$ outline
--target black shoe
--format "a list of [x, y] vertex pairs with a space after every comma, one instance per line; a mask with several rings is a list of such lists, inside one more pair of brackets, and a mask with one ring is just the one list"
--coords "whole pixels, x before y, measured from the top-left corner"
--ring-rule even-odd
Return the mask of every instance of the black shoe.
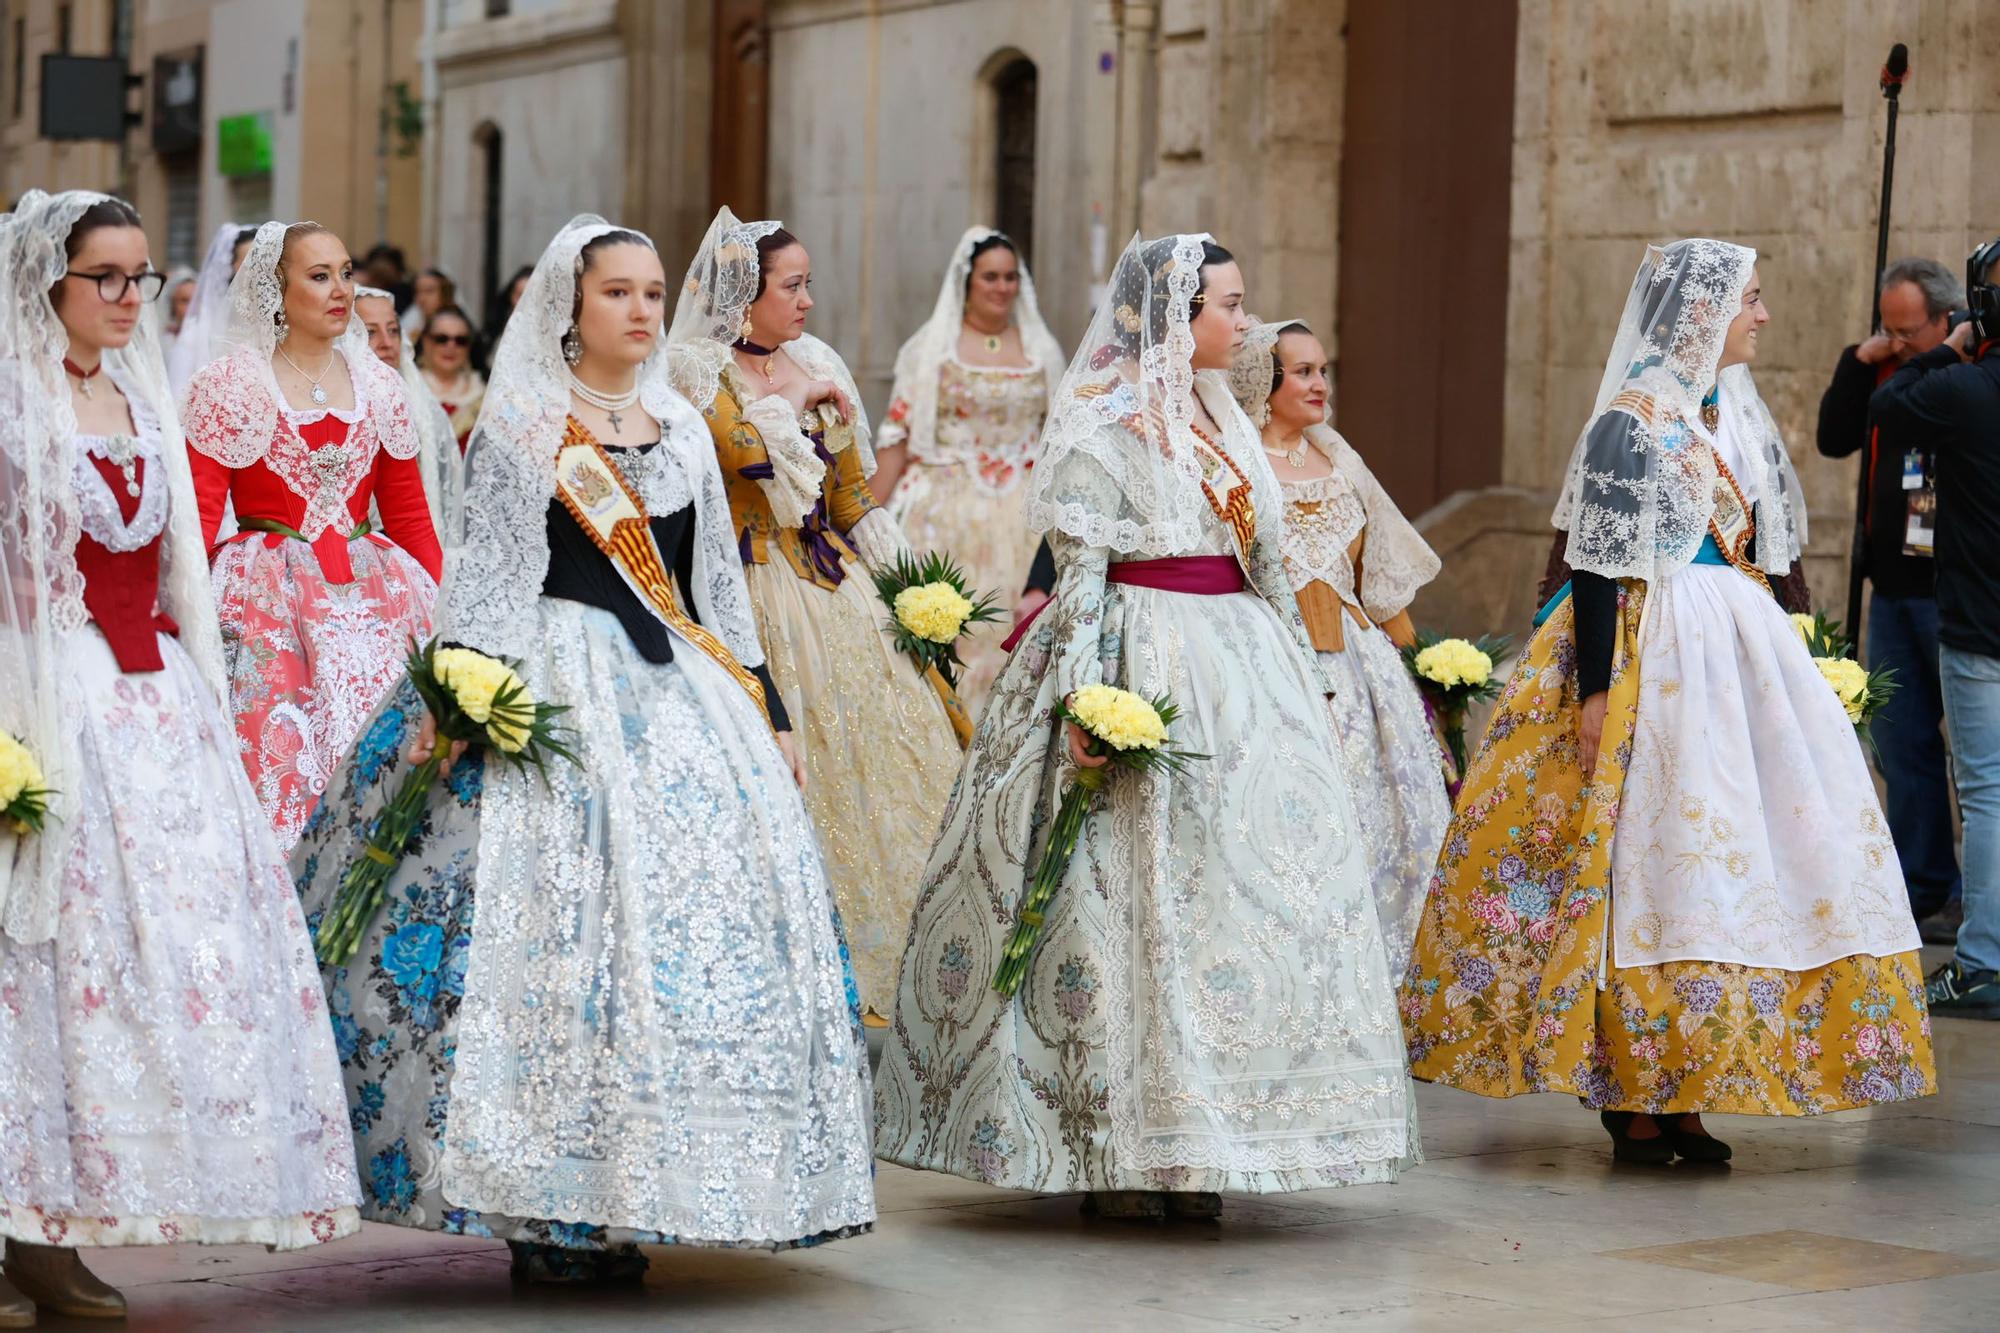
[[1628, 1132], [1637, 1113], [1607, 1110], [1600, 1112], [1601, 1123], [1614, 1141], [1614, 1161], [1646, 1165], [1663, 1165], [1671, 1163], [1676, 1151], [1664, 1127], [1658, 1136], [1646, 1139], [1629, 1138]]
[[1960, 926], [1963, 920], [1963, 899], [1954, 899], [1947, 902], [1935, 912], [1918, 920], [1920, 939], [1924, 944], [1949, 946], [1955, 944]]
[[1728, 1144], [1706, 1133], [1696, 1133], [1683, 1129], [1682, 1122], [1686, 1117], [1676, 1117], [1660, 1121], [1666, 1138], [1680, 1157], [1692, 1162], [1715, 1163], [1728, 1162], [1732, 1156], [1732, 1150]]
[[1965, 970], [1955, 959], [1940, 967], [1926, 979], [1925, 996], [1930, 1013], [1935, 1016], [1983, 1019], [2000, 1019], [2000, 973], [1992, 969]]

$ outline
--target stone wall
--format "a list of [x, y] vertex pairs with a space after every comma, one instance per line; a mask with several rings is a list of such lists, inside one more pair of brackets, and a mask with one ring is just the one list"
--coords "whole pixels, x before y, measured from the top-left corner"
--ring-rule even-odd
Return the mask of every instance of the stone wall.
[[1817, 458], [1813, 433], [1818, 399], [1841, 347], [1866, 334], [1885, 112], [1876, 76], [1892, 41], [1909, 44], [1912, 68], [1901, 115], [1890, 255], [1929, 254], [1958, 266], [1975, 241], [2000, 226], [2000, 186], [1991, 131], [2000, 99], [1992, 0], [1653, 0], [1523, 0], [1520, 7], [1504, 479], [1516, 488], [1552, 494], [1592, 401], [1628, 283], [1647, 243], [1704, 233], [1755, 246], [1773, 323], [1763, 336], [1756, 374], [1803, 475], [1812, 517], [1808, 569], [1817, 602], [1840, 611], [1856, 465]]
[[1015, 3], [898, 3], [894, 0], [784, 0], [771, 6], [769, 179], [770, 210], [802, 238], [812, 257], [817, 308], [810, 326], [846, 356], [872, 412], [884, 406], [896, 350], [929, 314], [952, 246], [967, 226], [990, 219], [990, 76], [999, 61], [1018, 52], [1034, 62], [1038, 77], [1035, 278], [1044, 312], [1060, 340], [1079, 337], [1090, 302], [1093, 226], [1110, 206], [1114, 96], [1119, 67], [1106, 4], [1055, 0], [1019, 0]]

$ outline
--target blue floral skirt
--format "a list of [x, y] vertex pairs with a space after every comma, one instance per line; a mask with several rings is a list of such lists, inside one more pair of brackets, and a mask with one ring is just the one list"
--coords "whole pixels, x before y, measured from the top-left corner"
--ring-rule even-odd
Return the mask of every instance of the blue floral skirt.
[[[567, 602], [544, 618], [570, 620], [561, 662], [523, 664], [537, 696], [575, 704], [581, 766], [553, 763], [548, 786], [469, 751], [434, 790], [425, 818], [389, 883], [386, 906], [350, 964], [323, 969], [369, 1220], [515, 1242], [517, 1268], [555, 1281], [604, 1275], [636, 1258], [634, 1244], [686, 1244], [779, 1250], [868, 1231], [873, 1221], [866, 1054], [844, 947], [804, 810], [788, 780], [751, 793], [777, 749], [720, 719], [712, 728], [679, 680], [681, 661], [657, 667], [638, 658], [614, 619]], [[558, 1086], [533, 1144], [551, 1159], [551, 1181], [601, 1173], [622, 1183], [601, 1198], [550, 1185], [547, 1217], [463, 1205], [480, 1177], [458, 1164], [491, 1145], [450, 1139], [454, 1077], [466, 1086], [460, 1049], [471, 986], [529, 992], [526, 1027], [534, 1027], [536, 994], [572, 1024], [540, 1047], [566, 1063], [554, 1079], [532, 1067], [539, 1051], [506, 1052], [521, 1084], [597, 1083], [587, 1104]], [[406, 681], [382, 705], [333, 781], [291, 860], [309, 923], [316, 929], [374, 818], [402, 781], [424, 707]], [[535, 928], [522, 908], [490, 946], [505, 976], [483, 982], [473, 945], [482, 824], [494, 820], [502, 784], [527, 782], [511, 788], [516, 820], [522, 803], [578, 812], [599, 847], [565, 846], [542, 825], [527, 859], [531, 910], [575, 892], [549, 935], [522, 942]], [[689, 868], [683, 884], [617, 885], [605, 822], [620, 811]], [[718, 767], [707, 752], [687, 760], [689, 746], [753, 748], [760, 765], [674, 781], [640, 795], [636, 813], [590, 781], [633, 783], [666, 765]], [[771, 1134], [757, 1129], [765, 1078], [786, 1090], [825, 1089], [789, 1145], [768, 1153]], [[794, 963], [789, 973], [731, 954], [718, 963], [702, 923], [711, 920]], [[804, 1010], [802, 1043], [753, 1061], [737, 1028], [785, 1027], [794, 1010]], [[757, 850], [697, 866], [689, 820]], [[688, 1177], [729, 1183], [692, 1194], [745, 1196], [734, 1210], [689, 1203]], [[627, 1068], [625, 1048], [650, 1044], [668, 1055]], [[745, 922], [732, 915], [762, 896], [765, 915]], [[631, 939], [645, 928], [657, 936], [634, 962]], [[674, 1109], [703, 1118], [694, 1132], [674, 1124]], [[642, 1116], [631, 1108], [635, 1083], [651, 1094]], [[665, 1228], [618, 1224], [636, 1216], [673, 1222]], [[618, 933], [622, 952], [600, 943]]]

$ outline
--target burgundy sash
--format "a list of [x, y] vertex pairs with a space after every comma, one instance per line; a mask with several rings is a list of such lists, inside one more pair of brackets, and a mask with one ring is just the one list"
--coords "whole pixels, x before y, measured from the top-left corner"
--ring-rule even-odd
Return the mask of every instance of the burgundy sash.
[[[1106, 576], [1107, 582], [1171, 592], [1199, 595], [1225, 595], [1244, 591], [1248, 586], [1240, 563], [1236, 556], [1204, 555], [1115, 562], [1109, 565]], [[1046, 602], [1016, 627], [1002, 643], [1003, 651], [1011, 651], [1050, 602]]]

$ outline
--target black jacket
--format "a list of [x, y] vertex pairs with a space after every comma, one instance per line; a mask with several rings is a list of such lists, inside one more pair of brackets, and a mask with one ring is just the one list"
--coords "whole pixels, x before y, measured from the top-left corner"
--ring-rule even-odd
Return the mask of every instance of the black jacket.
[[2000, 658], [2000, 346], [1988, 342], [1978, 360], [1966, 364], [1946, 345], [1908, 361], [1871, 397], [1871, 412], [1885, 435], [1933, 453], [1937, 496], [1935, 559], [1941, 642], [1958, 650]]
[[1899, 597], [1933, 597], [1936, 561], [1932, 557], [1906, 555], [1903, 550], [1908, 497], [1902, 486], [1904, 452], [1908, 444], [1897, 431], [1881, 429], [1870, 412], [1870, 398], [1895, 367], [1860, 362], [1855, 345], [1844, 350], [1820, 402], [1816, 439], [1818, 453], [1829, 458], [1845, 458], [1861, 452], [1868, 479], [1864, 573], [1878, 593]]

